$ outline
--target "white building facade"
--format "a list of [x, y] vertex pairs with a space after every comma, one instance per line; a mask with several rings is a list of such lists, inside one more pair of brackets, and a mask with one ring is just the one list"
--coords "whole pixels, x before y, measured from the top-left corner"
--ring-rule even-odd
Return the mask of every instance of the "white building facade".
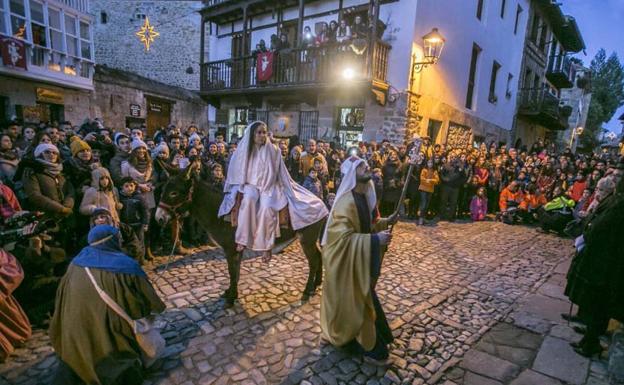
[[10, 54], [3, 56], [0, 66], [0, 118], [9, 119], [15, 117], [27, 123], [36, 123], [44, 121], [80, 120], [90, 113], [88, 99], [93, 88], [94, 50], [92, 19], [89, 13], [89, 1], [83, 0], [0, 0], [0, 39], [3, 51]]
[[[209, 42], [203, 52], [201, 94], [217, 108], [217, 122], [223, 130], [239, 134], [247, 121], [257, 118], [265, 119], [277, 135], [324, 138], [348, 145], [360, 140], [390, 140], [398, 144], [414, 134], [433, 136], [438, 143], [454, 142], [507, 141], [513, 123], [529, 4], [527, 0], [436, 1], [414, 0], [367, 0], [283, 1], [283, 8], [276, 9], [261, 1], [236, 2], [221, 0], [207, 1], [203, 11], [204, 41]], [[327, 59], [333, 48], [302, 48], [306, 27], [317, 37], [327, 22], [344, 20], [353, 27], [356, 15], [368, 23], [366, 46], [340, 48], [335, 60]], [[286, 35], [290, 44], [282, 58], [291, 57], [286, 64], [274, 58], [273, 68], [279, 78], [261, 82], [257, 78], [257, 63], [252, 52], [262, 39], [269, 47], [272, 35]], [[423, 36], [436, 27], [446, 40], [439, 62], [418, 71], [413, 70], [413, 63], [423, 61]], [[354, 62], [357, 75], [346, 80], [342, 75]], [[339, 54], [346, 51], [351, 55], [349, 61]]]

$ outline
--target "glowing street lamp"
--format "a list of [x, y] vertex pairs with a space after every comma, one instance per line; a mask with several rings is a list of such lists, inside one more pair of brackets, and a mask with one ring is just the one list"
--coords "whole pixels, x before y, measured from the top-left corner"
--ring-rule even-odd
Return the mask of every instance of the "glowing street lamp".
[[418, 62], [414, 62], [414, 71], [419, 73], [423, 69], [429, 65], [437, 63], [440, 57], [445, 44], [445, 38], [439, 33], [438, 28], [433, 28], [430, 32], [423, 36], [423, 49], [424, 61]]
[[342, 74], [343, 79], [348, 80], [352, 80], [354, 79], [356, 74], [354, 69], [351, 67], [347, 67], [343, 69]]

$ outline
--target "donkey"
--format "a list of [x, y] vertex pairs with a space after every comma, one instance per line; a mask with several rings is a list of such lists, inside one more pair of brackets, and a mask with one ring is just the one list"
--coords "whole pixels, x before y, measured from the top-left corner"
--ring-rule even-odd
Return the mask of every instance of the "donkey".
[[[156, 219], [162, 225], [167, 223], [175, 216], [180, 216], [188, 214], [197, 221], [200, 225], [224, 251], [228, 265], [229, 281], [229, 288], [222, 294], [227, 306], [231, 306], [238, 297], [238, 284], [240, 276], [241, 253], [236, 251], [235, 234], [235, 229], [230, 223], [218, 217], [219, 208], [224, 195], [221, 190], [193, 176], [193, 167], [189, 166], [186, 170], [172, 177], [163, 187], [160, 201], [156, 213]], [[317, 242], [326, 219], [322, 220], [296, 231], [289, 229], [281, 231], [282, 236], [276, 240], [276, 245], [297, 235], [308, 262], [309, 271], [307, 281], [302, 296], [302, 300], [306, 301], [315, 294], [322, 281], [322, 269], [321, 252]]]

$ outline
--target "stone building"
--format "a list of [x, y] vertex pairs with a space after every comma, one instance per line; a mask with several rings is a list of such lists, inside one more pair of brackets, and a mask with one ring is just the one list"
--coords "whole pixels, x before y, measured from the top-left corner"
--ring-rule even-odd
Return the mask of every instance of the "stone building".
[[[283, 1], [275, 8], [270, 1], [240, 1], [208, 0], [202, 12], [207, 44], [203, 62], [201, 95], [218, 108], [216, 116], [222, 130], [240, 135], [246, 123], [253, 119], [264, 119], [278, 136], [298, 135], [302, 139], [313, 137], [336, 140], [348, 146], [362, 140], [389, 140], [399, 144], [415, 134], [431, 136], [437, 142], [457, 146], [489, 141], [507, 141], [513, 122], [529, 1], [496, 2], [441, 0], [433, 1], [411, 0], [328, 0], [313, 2], [302, 0]], [[330, 22], [344, 20], [354, 29], [359, 29], [367, 37], [338, 47], [305, 45], [306, 34], [319, 36]], [[261, 65], [253, 51], [262, 40], [269, 46], [274, 35], [285, 35], [289, 48], [270, 57], [272, 73], [265, 80], [257, 75]], [[417, 63], [432, 62], [423, 37], [435, 29], [447, 40], [438, 62], [425, 67]], [[355, 25], [358, 17], [365, 23], [363, 29]]]
[[183, 129], [193, 124], [203, 129], [208, 127], [208, 116], [206, 112], [207, 105], [196, 92], [151, 80], [131, 72], [101, 66], [97, 66], [94, 77], [95, 91], [91, 100], [93, 114], [102, 118], [106, 125], [113, 128], [138, 127], [145, 124], [147, 128], [147, 134], [152, 135], [155, 128], [164, 127], [171, 123]]
[[0, 1], [0, 44], [3, 52], [14, 52], [14, 55], [4, 55], [0, 61], [0, 121], [16, 118], [26, 123], [69, 120], [80, 121], [89, 114], [90, 105], [89, 100], [93, 88], [93, 52], [92, 21], [86, 0], [47, 1], [35, 0]]
[[[131, 72], [167, 84], [191, 90], [199, 90], [200, 24], [201, 1], [155, 1], [111, 0], [90, 0], [91, 13], [94, 19], [95, 59], [98, 64]], [[158, 34], [147, 50], [136, 35], [147, 20]]]

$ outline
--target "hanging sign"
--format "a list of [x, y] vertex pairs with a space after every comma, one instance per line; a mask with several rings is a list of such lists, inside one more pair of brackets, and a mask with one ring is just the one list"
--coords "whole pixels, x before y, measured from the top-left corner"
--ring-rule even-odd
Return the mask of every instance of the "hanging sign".
[[0, 46], [3, 63], [6, 66], [10, 66], [16, 68], [20, 68], [27, 71], [26, 52], [26, 48], [25, 44], [22, 40], [16, 39], [9, 37], [0, 37]]
[[273, 66], [274, 54], [273, 52], [261, 52], [257, 54], [256, 65], [257, 77], [257, 81], [262, 82], [267, 81], [271, 78], [273, 70]]

